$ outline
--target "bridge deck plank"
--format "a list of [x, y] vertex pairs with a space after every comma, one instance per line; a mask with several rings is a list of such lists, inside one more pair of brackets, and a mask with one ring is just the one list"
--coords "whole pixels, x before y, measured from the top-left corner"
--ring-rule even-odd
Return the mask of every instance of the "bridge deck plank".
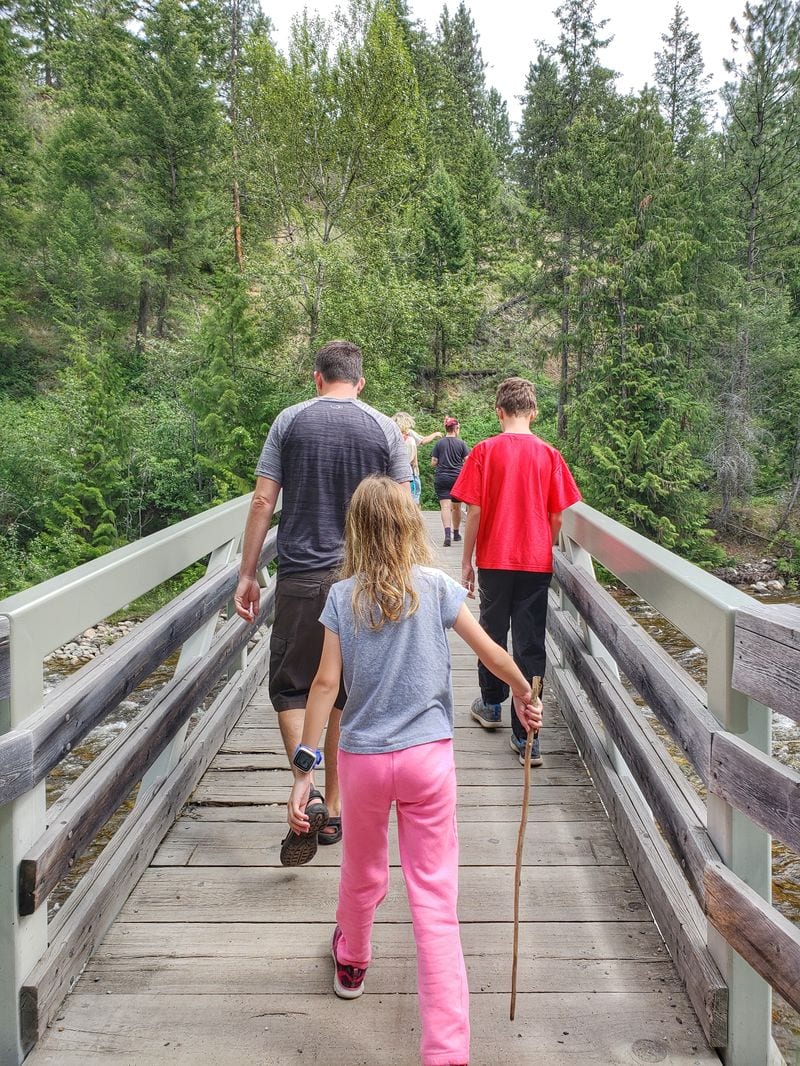
[[[323, 848], [311, 867], [287, 871], [277, 862], [277, 845], [283, 833], [288, 776], [266, 691], [263, 687], [252, 701], [94, 957], [53, 1027], [27, 1061], [33, 1066], [193, 1064], [200, 1061], [221, 1066], [287, 1066], [291, 1063], [361, 1066], [414, 1066], [418, 1061], [413, 938], [399, 870], [392, 873], [390, 894], [378, 913], [367, 992], [357, 1006], [339, 1003], [331, 992], [328, 946], [337, 889], [338, 848]], [[467, 709], [475, 691], [474, 658], [459, 651], [454, 657], [462, 873], [459, 911], [472, 995], [473, 1064], [559, 1066], [578, 1061], [588, 1066], [621, 1066], [640, 1061], [697, 1066], [719, 1062], [709, 1050], [656, 929], [558, 711], [546, 700], [547, 727], [541, 735], [546, 767], [534, 773], [523, 879], [520, 968], [516, 1023], [508, 1023], [514, 855], [522, 773], [507, 745], [508, 728], [490, 734], [469, 720]], [[460, 553], [439, 551], [441, 565], [457, 577]], [[390, 862], [398, 862], [394, 830]], [[437, 516], [427, 518], [438, 541]]]

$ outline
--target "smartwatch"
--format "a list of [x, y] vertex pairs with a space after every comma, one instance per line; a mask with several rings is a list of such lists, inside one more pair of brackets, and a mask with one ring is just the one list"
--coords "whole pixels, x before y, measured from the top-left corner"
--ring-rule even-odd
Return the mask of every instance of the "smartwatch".
[[308, 748], [300, 743], [295, 750], [292, 763], [304, 773], [309, 773], [317, 766], [321, 763], [322, 759], [321, 751]]

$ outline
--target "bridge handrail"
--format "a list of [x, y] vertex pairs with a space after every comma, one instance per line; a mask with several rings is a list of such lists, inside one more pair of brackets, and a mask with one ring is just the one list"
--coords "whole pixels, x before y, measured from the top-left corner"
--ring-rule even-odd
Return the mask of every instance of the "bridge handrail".
[[[17, 727], [0, 736], [0, 805], [7, 803], [35, 786], [98, 724], [152, 672], [229, 600], [235, 588], [239, 565], [235, 563], [200, 579], [131, 632], [59, 684], [45, 697], [42, 706]], [[259, 565], [264, 568], [275, 555], [276, 530], [271, 532], [265, 542]]]
[[[264, 646], [247, 662], [246, 643], [273, 611], [274, 590], [265, 590], [256, 624], [233, 620], [215, 636], [219, 611], [232, 596], [236, 580], [235, 556], [251, 500], [245, 495], [108, 554], [0, 602], [0, 974], [0, 1063], [18, 1062], [48, 1022], [126, 896], [170, 822], [214, 754], [247, 694], [262, 680], [267, 666]], [[207, 576], [43, 697], [43, 659], [51, 650], [201, 559], [209, 557]], [[174, 678], [46, 813], [44, 777], [89, 731], [180, 645], [183, 649]], [[48, 933], [44, 900], [139, 780], [141, 781], [137, 806], [75, 889]], [[185, 743], [188, 719], [226, 670], [233, 677]], [[275, 555], [276, 531], [269, 533], [260, 561], [264, 583], [269, 582], [264, 568]], [[92, 892], [104, 901], [93, 909]]]
[[74, 636], [177, 574], [208, 554], [231, 537], [241, 534], [252, 495], [244, 495], [108, 553], [24, 591], [0, 601], [0, 614], [9, 618], [13, 639], [24, 639], [29, 660], [41, 659]]
[[[264, 622], [273, 602], [265, 598], [265, 605], [253, 623], [249, 624], [235, 616], [219, 631], [206, 655], [198, 659], [186, 672], [166, 683], [126, 729], [69, 785], [48, 811], [48, 827], [21, 860], [19, 879], [19, 908], [22, 915], [31, 914], [41, 905], [125, 800], [134, 786], [139, 783], [180, 727], [185, 723]], [[198, 626], [211, 612], [210, 608], [198, 621]], [[117, 702], [115, 693], [108, 708]]]
[[[765, 696], [771, 690], [761, 675], [759, 689], [734, 690], [734, 632], [738, 618], [737, 653], [741, 659], [741, 619], [751, 616], [754, 600], [584, 504], [565, 512], [564, 543], [568, 558], [556, 552], [555, 570], [562, 591], [587, 628], [584, 632], [565, 612], [553, 612], [551, 633], [561, 646], [562, 667], [581, 684], [607, 732], [600, 742], [609, 756], [594, 754], [593, 772], [615, 776], [616, 766], [637, 783], [629, 794], [643, 821], [632, 833], [632, 847], [650, 818], [655, 817], [710, 925], [705, 938], [725, 977], [730, 1001], [725, 1063], [752, 1066], [772, 1061], [769, 984], [800, 1007], [800, 934], [769, 902], [771, 862], [766, 828], [795, 849], [799, 843], [800, 776], [770, 756], [770, 712], [745, 695]], [[594, 580], [592, 558], [597, 560], [708, 653], [706, 695]], [[689, 758], [708, 789], [708, 826], [665, 768], [655, 749], [662, 744], [617, 680], [613, 662], [619, 666]], [[612, 791], [603, 797], [617, 818], [630, 799]], [[704, 990], [695, 983], [693, 1002], [703, 1023], [703, 996], [713, 992], [713, 979]], [[796, 703], [797, 675], [783, 665], [782, 681]], [[578, 725], [589, 745], [596, 734], [590, 720], [578, 712]], [[800, 626], [792, 644], [800, 663]], [[762, 981], [742, 962], [743, 958], [766, 980]], [[674, 943], [681, 952], [681, 933], [679, 929]], [[639, 853], [647, 867], [647, 847]], [[692, 995], [692, 975], [684, 973]]]

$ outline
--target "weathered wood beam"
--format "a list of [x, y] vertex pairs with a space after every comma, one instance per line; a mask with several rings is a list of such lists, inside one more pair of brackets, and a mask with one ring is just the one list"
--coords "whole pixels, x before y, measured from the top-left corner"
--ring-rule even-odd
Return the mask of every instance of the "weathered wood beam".
[[207, 656], [199, 660], [182, 676], [163, 687], [140, 717], [114, 741], [66, 791], [48, 812], [48, 828], [22, 860], [19, 869], [19, 914], [30, 915], [41, 905], [87, 847], [182, 725], [191, 715], [253, 635], [266, 621], [274, 607], [274, 588], [264, 593], [256, 620], [251, 625], [237, 617], [231, 618], [218, 635]]
[[800, 675], [800, 608], [790, 605], [754, 605], [752, 609], [736, 612], [732, 685], [739, 691], [800, 722], [800, 705], [797, 680]]
[[705, 785], [709, 783], [711, 759], [711, 737], [721, 726], [707, 708], [701, 697], [701, 690], [674, 661], [596, 581], [571, 564], [561, 552], [556, 550], [554, 554], [554, 572], [564, 591], [602, 643], [612, 654], [621, 669], [689, 759]]
[[796, 1010], [800, 1010], [800, 932], [794, 924], [722, 864], [711, 864], [706, 871], [706, 913], [709, 920], [731, 946]]
[[702, 902], [704, 868], [709, 861], [720, 861], [719, 855], [709, 840], [704, 819], [700, 813], [702, 805], [691, 792], [677, 767], [667, 765], [661, 754], [663, 743], [652, 730], [640, 708], [635, 705], [619, 680], [586, 650], [576, 625], [561, 612], [550, 612], [548, 619], [550, 632], [621, 753], [678, 860], [696, 896]]
[[706, 946], [704, 916], [692, 893], [687, 891], [685, 878], [670, 850], [652, 822], [642, 819], [614, 769], [606, 752], [595, 715], [584, 693], [567, 671], [549, 666], [549, 677], [562, 711], [570, 726], [620, 841], [666, 943], [709, 1044], [717, 1049], [726, 1045], [728, 1024], [728, 990]]
[[190, 736], [182, 759], [166, 780], [154, 790], [148, 801], [136, 807], [75, 890], [51, 926], [51, 941], [46, 953], [30, 974], [21, 990], [20, 1001], [23, 1036], [26, 1049], [30, 1049], [42, 1035], [121, 908], [133, 887], [149, 864], [163, 837], [266, 674], [269, 660], [268, 642], [264, 640], [251, 658], [244, 673], [233, 678], [218, 696]]
[[[238, 565], [234, 564], [196, 583], [71, 677], [66, 679], [49, 694], [40, 711], [30, 717], [23, 726], [0, 737], [0, 806], [26, 792], [43, 778], [106, 714], [130, 694], [144, 678], [202, 625], [206, 618], [226, 603], [237, 586]], [[277, 530], [272, 530], [266, 540], [258, 566], [266, 566], [275, 554]], [[27, 754], [29, 762], [20, 766], [20, 754]]]
[[722, 798], [796, 852], [800, 852], [800, 774], [729, 733], [721, 732], [714, 734], [712, 746], [712, 775], [709, 785], [710, 791]]

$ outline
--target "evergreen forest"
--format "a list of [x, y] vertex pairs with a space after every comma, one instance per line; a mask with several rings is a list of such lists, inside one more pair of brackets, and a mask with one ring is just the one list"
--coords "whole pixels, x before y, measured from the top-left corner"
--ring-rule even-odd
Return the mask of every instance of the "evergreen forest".
[[444, 414], [458, 415], [468, 444], [496, 431], [492, 394], [501, 377], [520, 373], [536, 381], [541, 411], [535, 429], [565, 454], [588, 502], [661, 544], [705, 564], [720, 562], [741, 531], [757, 525], [765, 544], [788, 557], [800, 546], [800, 211], [800, 2], [769, 0], [732, 11], [727, 84], [714, 95], [690, 17], [678, 3], [663, 32], [648, 87], [622, 94], [604, 55], [614, 27], [597, 18], [594, 0], [565, 0], [557, 7], [558, 39], [532, 42], [520, 123], [510, 123], [507, 101], [488, 83], [479, 34], [466, 3], [442, 7], [436, 30], [425, 29], [406, 0], [355, 0], [327, 21], [309, 13], [294, 20], [287, 49], [278, 48], [267, 3], [239, 0], [6, 0], [0, 23], [0, 595], [15, 591], [252, 488], [254, 466], [266, 432], [281, 407], [311, 395], [311, 355], [325, 340], [347, 336], [365, 351], [366, 401], [387, 412], [409, 410], [423, 433], [439, 428]]

